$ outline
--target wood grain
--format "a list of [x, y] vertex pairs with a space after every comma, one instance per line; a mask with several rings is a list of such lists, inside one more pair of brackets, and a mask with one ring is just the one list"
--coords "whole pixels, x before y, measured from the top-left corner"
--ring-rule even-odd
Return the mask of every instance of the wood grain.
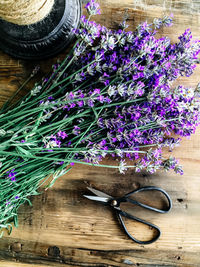
[[[159, 172], [153, 176], [142, 173], [135, 175], [131, 170], [125, 175], [121, 175], [117, 171], [110, 169], [89, 167], [76, 165], [68, 174], [60, 178], [53, 187], [39, 196], [32, 198], [33, 208], [26, 205], [20, 208], [19, 228], [14, 230], [11, 236], [5, 235], [0, 241], [0, 267], [27, 267], [33, 265], [37, 267], [55, 266], [90, 266], [94, 267], [123, 266], [137, 266], [148, 267], [173, 266], [200, 267], [200, 145], [200, 129], [189, 139], [183, 140], [180, 147], [176, 149], [173, 153], [184, 167], [185, 174], [181, 176], [170, 173]], [[87, 193], [86, 186], [89, 184], [114, 196], [120, 196], [140, 186], [155, 185], [163, 188], [171, 195], [173, 202], [173, 209], [169, 214], [161, 215], [149, 213], [143, 216], [155, 224], [159, 225], [162, 231], [162, 236], [156, 243], [146, 246], [137, 245], [128, 239], [121, 230], [110, 209], [83, 198], [83, 194]], [[114, 29], [121, 20], [126, 9], [129, 15], [128, 22], [131, 29], [144, 20], [151, 22], [153, 18], [165, 14], [174, 13], [174, 27], [161, 30], [160, 36], [167, 35], [175, 42], [178, 36], [187, 28], [191, 28], [194, 38], [200, 38], [199, 28], [200, 24], [200, 5], [199, 1], [190, 0], [186, 1], [170, 0], [101, 0], [102, 15], [96, 17], [95, 20]], [[14, 59], [0, 52], [0, 106], [4, 103], [17, 89], [29, 75], [36, 64], [41, 65], [41, 74], [34, 79], [46, 73], [56, 58], [47, 60], [43, 62], [27, 62]], [[177, 81], [194, 87], [199, 79], [200, 68], [199, 67], [191, 78], [185, 78]], [[129, 224], [129, 229], [134, 232], [136, 236], [146, 238], [149, 234], [141, 226], [134, 224]], [[107, 164], [114, 160], [106, 159]], [[64, 53], [58, 56], [63, 59]]]

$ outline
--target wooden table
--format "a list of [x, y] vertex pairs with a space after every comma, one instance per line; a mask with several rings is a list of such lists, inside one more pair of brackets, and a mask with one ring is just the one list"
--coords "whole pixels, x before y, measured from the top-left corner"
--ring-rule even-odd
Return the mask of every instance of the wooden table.
[[[170, 173], [159, 172], [153, 175], [142, 173], [135, 175], [131, 170], [124, 176], [114, 170], [91, 167], [74, 166], [72, 171], [58, 180], [54, 187], [39, 196], [32, 198], [33, 207], [25, 205], [19, 209], [19, 228], [14, 230], [11, 236], [5, 235], [0, 241], [0, 267], [25, 267], [33, 265], [38, 267], [51, 266], [89, 266], [93, 267], [124, 266], [183, 266], [200, 267], [200, 141], [199, 130], [192, 138], [183, 140], [180, 147], [176, 149], [173, 153], [184, 167], [185, 174], [181, 176]], [[167, 215], [147, 214], [147, 218], [162, 228], [162, 236], [156, 243], [145, 246], [136, 244], [129, 240], [119, 227], [110, 209], [87, 200], [81, 196], [87, 192], [86, 188], [87, 184], [114, 195], [119, 196], [141, 186], [153, 185], [162, 187], [170, 194], [173, 200], [173, 210]], [[168, 35], [174, 42], [185, 28], [191, 28], [194, 38], [200, 38], [200, 1], [158, 0], [101, 0], [102, 15], [96, 17], [97, 21], [113, 28], [121, 21], [124, 11], [128, 10], [130, 29], [135, 27], [138, 23], [147, 20], [151, 22], [155, 17], [173, 12], [174, 16], [174, 27], [161, 30], [160, 36]], [[0, 52], [0, 100], [1, 104], [13, 94], [35, 66], [36, 62], [27, 62], [14, 59]], [[191, 78], [180, 79], [179, 83], [195, 86], [199, 78], [200, 67]], [[47, 70], [56, 59], [56, 58], [37, 63], [41, 66], [41, 75], [45, 74]], [[129, 229], [139, 236], [145, 235], [141, 226], [130, 223]]]

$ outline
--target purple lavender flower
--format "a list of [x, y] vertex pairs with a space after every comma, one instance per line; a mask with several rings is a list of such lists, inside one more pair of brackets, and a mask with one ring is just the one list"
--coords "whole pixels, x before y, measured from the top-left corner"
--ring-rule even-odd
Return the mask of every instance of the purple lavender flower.
[[80, 129], [81, 128], [75, 125], [73, 128], [72, 133], [75, 135], [79, 135], [81, 131]]
[[63, 139], [67, 138], [69, 136], [65, 133], [67, 132], [61, 131], [60, 130], [57, 134], [59, 138], [60, 137]]
[[161, 19], [159, 18], [155, 18], [153, 22], [153, 24], [156, 30], [157, 29], [158, 29], [162, 27], [163, 26], [168, 27], [172, 26], [173, 14], [169, 15], [171, 16], [165, 16]]
[[7, 171], [7, 175], [8, 173], [7, 177], [11, 179], [10, 180], [13, 182], [16, 182], [16, 176], [17, 172], [15, 172], [15, 169], [10, 170], [12, 171]]
[[95, 0], [91, 0], [86, 4], [85, 8], [87, 9], [89, 15], [94, 15], [101, 14], [101, 11], [99, 7], [99, 6], [98, 2], [97, 4]]
[[10, 205], [12, 203], [10, 201], [6, 200], [6, 206]]

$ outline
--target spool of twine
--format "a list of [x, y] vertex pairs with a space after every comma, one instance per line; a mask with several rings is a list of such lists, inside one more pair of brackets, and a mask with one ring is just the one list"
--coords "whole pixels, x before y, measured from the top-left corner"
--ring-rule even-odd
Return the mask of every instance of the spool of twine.
[[0, 0], [0, 18], [9, 22], [11, 22], [18, 25], [27, 25], [32, 24], [38, 22], [46, 17], [50, 12], [53, 6], [54, 2], [54, 0]]

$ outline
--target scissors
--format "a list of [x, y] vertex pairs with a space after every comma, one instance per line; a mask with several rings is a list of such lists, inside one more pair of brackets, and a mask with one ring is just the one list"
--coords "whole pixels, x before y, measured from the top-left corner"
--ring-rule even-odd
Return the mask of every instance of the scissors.
[[[84, 195], [84, 197], [88, 198], [88, 199], [104, 203], [104, 204], [108, 205], [114, 210], [115, 210], [120, 223], [125, 232], [128, 236], [131, 239], [135, 242], [139, 244], [150, 244], [154, 242], [160, 237], [161, 233], [161, 231], [158, 226], [155, 225], [147, 221], [132, 215], [124, 211], [120, 208], [120, 204], [124, 202], [128, 202], [137, 206], [141, 207], [145, 209], [159, 213], [165, 213], [169, 212], [172, 207], [172, 201], [170, 197], [166, 191], [161, 188], [153, 186], [149, 186], [145, 187], [142, 187], [127, 194], [122, 197], [115, 198], [105, 193], [95, 189], [91, 187], [87, 187], [87, 189], [97, 196]], [[129, 233], [125, 225], [124, 221], [122, 217], [143, 223], [151, 228], [155, 229], [157, 234], [152, 239], [145, 241], [139, 240], [137, 239]], [[131, 198], [130, 197], [130, 196], [143, 191], [158, 191], [162, 193], [167, 201], [167, 205], [168, 204], [166, 209], [159, 209], [152, 206], [147, 205]]]

